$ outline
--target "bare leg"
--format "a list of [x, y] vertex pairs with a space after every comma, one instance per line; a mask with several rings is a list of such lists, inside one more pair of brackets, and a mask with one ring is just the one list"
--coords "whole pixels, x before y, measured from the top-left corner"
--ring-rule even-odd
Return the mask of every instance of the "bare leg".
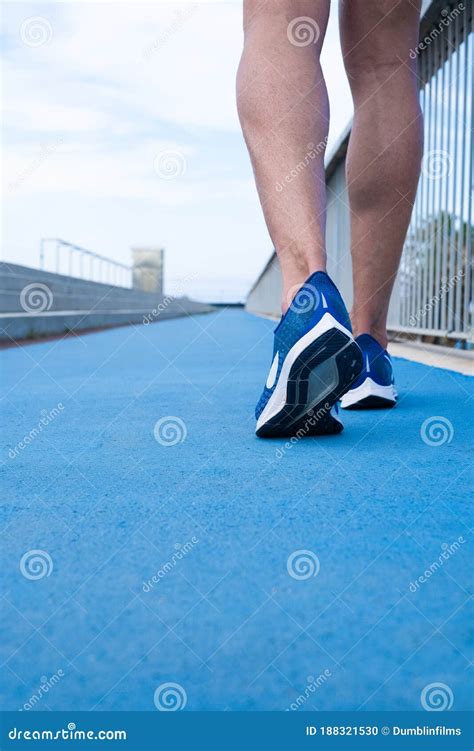
[[416, 192], [422, 152], [422, 117], [419, 104], [416, 65], [409, 55], [410, 50], [416, 47], [418, 39], [420, 0], [340, 0], [341, 37], [344, 59], [354, 101], [355, 113], [347, 160], [347, 179], [351, 213], [351, 244], [354, 286], [354, 300], [351, 317], [355, 335], [369, 332], [385, 348], [387, 344], [386, 323], [390, 297], [399, 262]]
[[283, 313], [289, 305], [291, 294], [312, 272], [326, 270], [325, 231], [326, 194], [323, 162], [328, 129], [329, 110], [327, 93], [319, 58], [328, 20], [330, 0], [244, 0], [244, 20], [245, 42], [237, 79], [237, 104], [242, 127], [253, 165], [258, 190], [268, 229], [279, 257], [283, 278]]

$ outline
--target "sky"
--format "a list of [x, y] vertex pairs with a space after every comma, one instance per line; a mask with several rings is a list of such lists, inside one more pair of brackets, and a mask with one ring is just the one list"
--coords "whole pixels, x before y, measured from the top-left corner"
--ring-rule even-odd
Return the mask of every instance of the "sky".
[[[238, 123], [235, 101], [235, 77], [242, 46], [241, 1], [191, 2], [110, 2], [7, 2], [3, 4], [2, 72], [3, 154], [2, 259], [38, 268], [41, 237], [59, 237], [124, 263], [130, 263], [132, 247], [163, 247], [165, 251], [165, 292], [186, 294], [200, 300], [242, 301], [271, 254], [272, 246], [261, 214], [249, 160]], [[330, 97], [332, 120], [328, 151], [345, 128], [352, 114], [352, 104], [340, 54], [337, 23], [337, 2], [333, 2], [322, 60]], [[47, 267], [53, 270], [53, 253], [46, 253]]]

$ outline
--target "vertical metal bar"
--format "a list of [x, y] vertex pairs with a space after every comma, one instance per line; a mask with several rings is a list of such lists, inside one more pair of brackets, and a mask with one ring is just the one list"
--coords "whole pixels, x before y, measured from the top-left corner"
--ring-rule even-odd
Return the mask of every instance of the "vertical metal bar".
[[[420, 180], [417, 191], [412, 217], [411, 224], [413, 224], [413, 232], [415, 248], [415, 263], [416, 277], [415, 300], [414, 310], [415, 320], [414, 325], [419, 325], [420, 320], [421, 302], [421, 291], [422, 265], [420, 256], [421, 238], [422, 196], [421, 189], [422, 185]], [[422, 61], [420, 58], [418, 67], [419, 83], [419, 97], [421, 110], [424, 111], [424, 85], [422, 73]]]
[[[432, 165], [428, 164], [428, 173], [429, 187], [431, 196], [430, 215], [429, 219], [430, 223], [429, 271], [429, 280], [428, 284], [429, 308], [427, 316], [427, 327], [433, 329], [433, 307], [432, 302], [434, 290], [435, 268], [435, 257], [437, 226], [435, 211], [436, 211], [436, 184], [429, 172]], [[429, 156], [432, 159], [436, 151], [438, 128], [438, 102], [437, 98], [438, 92], [438, 78], [436, 66], [438, 55], [438, 36], [433, 43], [434, 69], [432, 84], [432, 96], [430, 105], [432, 109], [432, 134], [431, 147]]]
[[[431, 213], [432, 191], [432, 182], [429, 177], [426, 165], [427, 161], [427, 156], [431, 153], [433, 142], [433, 121], [434, 117], [433, 108], [434, 82], [434, 45], [432, 44], [428, 49], [428, 99], [427, 103], [426, 144], [424, 162], [423, 178], [425, 182], [426, 190], [425, 237], [424, 249], [425, 261], [425, 290], [424, 294], [425, 302], [427, 306], [431, 297], [430, 288], [431, 258], [431, 247], [433, 230]], [[425, 328], [428, 328], [428, 319], [429, 311], [426, 307], [426, 314], [423, 319]]]
[[[466, 270], [464, 264], [464, 247], [465, 224], [464, 220], [465, 212], [464, 201], [465, 203], [466, 161], [467, 161], [464, 149], [466, 145], [468, 120], [467, 117], [467, 84], [468, 74], [467, 41], [467, 18], [464, 18], [462, 40], [459, 47], [460, 57], [461, 74], [464, 84], [461, 90], [463, 91], [462, 104], [462, 115], [461, 126], [462, 140], [460, 174], [459, 228], [457, 247], [458, 271]], [[455, 333], [462, 332], [465, 327], [465, 323], [462, 319], [463, 292], [465, 289], [465, 284], [458, 284], [456, 290]]]
[[[423, 183], [423, 232], [422, 230], [423, 244], [423, 310], [426, 311], [425, 306], [428, 300], [428, 269], [429, 259], [428, 255], [429, 219], [429, 185], [427, 181], [426, 170], [422, 168], [421, 179]], [[432, 50], [430, 46], [425, 53], [425, 110], [424, 131], [425, 153], [428, 152], [430, 145], [430, 131], [431, 109], [430, 105], [432, 81], [431, 78], [431, 68]], [[423, 326], [426, 326], [426, 314], [423, 317]]]
[[[419, 250], [421, 271], [420, 308], [420, 325], [423, 326], [425, 320], [424, 316], [427, 293], [427, 259], [426, 255], [427, 239], [426, 223], [427, 215], [426, 204], [427, 206], [427, 189], [426, 180], [423, 170], [420, 176], [421, 189], [420, 190], [421, 197], [420, 218], [420, 238], [421, 246]], [[423, 104], [424, 122], [423, 127], [424, 137], [424, 141], [427, 140], [427, 130], [429, 103], [429, 88], [430, 84], [429, 71], [429, 52], [422, 53], [423, 69]]]
[[[474, 51], [473, 18], [471, 14], [471, 27], [466, 39], [466, 51], [467, 57], [466, 76], [471, 78], [469, 90], [470, 94], [466, 99], [470, 107], [470, 118], [466, 117], [466, 152], [469, 160], [467, 190], [466, 243], [466, 251], [464, 268], [465, 274], [461, 281], [464, 288], [464, 318], [462, 331], [472, 340], [472, 325], [473, 303], [471, 299], [472, 281], [472, 234], [473, 230], [472, 223], [472, 214], [473, 170], [474, 150], [473, 146], [474, 122]], [[465, 25], [467, 26], [469, 20], [465, 17]]]
[[[444, 177], [435, 176], [435, 188], [436, 192], [435, 211], [436, 232], [433, 264], [434, 262], [434, 290], [433, 295], [431, 328], [436, 329], [440, 329], [439, 308], [439, 298], [441, 283], [441, 247], [443, 243], [443, 207], [442, 198]], [[438, 118], [438, 125], [436, 135], [436, 160], [440, 162], [441, 175], [443, 174], [445, 161], [444, 138], [444, 71], [442, 63], [442, 42], [440, 41], [438, 52], [438, 62], [439, 66], [436, 76], [437, 80], [436, 87], [436, 106]]]
[[441, 310], [442, 302], [441, 298], [442, 276], [442, 251], [444, 231], [445, 213], [445, 205], [443, 201], [444, 188], [447, 178], [444, 174], [446, 159], [445, 136], [445, 116], [446, 112], [445, 101], [445, 76], [444, 53], [444, 40], [442, 35], [440, 38], [439, 61], [439, 70], [438, 74], [439, 78], [440, 90], [438, 96], [438, 105], [440, 109], [439, 142], [439, 155], [441, 174], [438, 180], [437, 209], [438, 224], [437, 229], [435, 269], [435, 298], [433, 316], [434, 329], [441, 329]]
[[448, 247], [449, 257], [449, 285], [446, 304], [447, 314], [446, 328], [449, 333], [454, 329], [454, 279], [457, 273], [455, 247], [455, 226], [457, 175], [458, 145], [458, 126], [459, 104], [458, 90], [459, 56], [457, 46], [457, 32], [458, 22], [456, 17], [455, 22], [450, 24], [449, 31], [449, 41], [453, 48], [450, 61], [450, 109], [453, 116], [451, 125], [453, 144], [453, 151], [451, 167], [450, 183], [451, 187], [448, 208], [450, 220]]
[[[409, 271], [410, 297], [409, 298], [408, 317], [404, 324], [409, 327], [413, 321], [417, 324], [419, 317], [419, 297], [418, 293], [419, 279], [419, 223], [418, 219], [420, 212], [420, 191], [417, 189], [410, 223], [407, 234], [406, 243], [407, 256]], [[416, 74], [421, 85], [419, 93], [420, 105], [421, 107], [422, 94], [423, 88], [419, 76], [421, 65], [417, 67]]]
[[[458, 279], [461, 268], [459, 262], [460, 258], [459, 247], [458, 219], [459, 209], [460, 184], [461, 166], [463, 158], [462, 149], [459, 143], [460, 135], [461, 131], [464, 126], [463, 119], [462, 98], [460, 84], [462, 74], [461, 45], [461, 33], [459, 16], [456, 16], [455, 25], [456, 67], [456, 81], [455, 85], [456, 95], [456, 132], [455, 136], [456, 146], [456, 158], [454, 166], [454, 186], [452, 228], [452, 236], [451, 251], [453, 255], [454, 263], [454, 272]], [[456, 331], [457, 327], [457, 316], [456, 312], [458, 305], [458, 297], [460, 293], [460, 287], [458, 282], [453, 289], [452, 308], [452, 332]]]

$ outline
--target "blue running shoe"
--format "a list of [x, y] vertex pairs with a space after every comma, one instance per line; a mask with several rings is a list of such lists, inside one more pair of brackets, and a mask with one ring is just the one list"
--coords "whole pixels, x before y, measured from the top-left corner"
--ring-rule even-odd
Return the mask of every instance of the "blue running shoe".
[[337, 402], [357, 378], [362, 369], [362, 354], [353, 337], [348, 313], [339, 292], [327, 274], [323, 272], [314, 272], [298, 290], [287, 311], [274, 332], [273, 360], [264, 390], [255, 411], [257, 421], [256, 434], [261, 437], [317, 435], [340, 432], [343, 428], [337, 417]]
[[363, 370], [359, 377], [342, 399], [341, 406], [345, 409], [388, 408], [392, 407], [396, 404], [397, 394], [395, 389], [392, 362], [390, 356], [374, 338], [368, 334], [362, 334], [355, 339], [363, 354]]

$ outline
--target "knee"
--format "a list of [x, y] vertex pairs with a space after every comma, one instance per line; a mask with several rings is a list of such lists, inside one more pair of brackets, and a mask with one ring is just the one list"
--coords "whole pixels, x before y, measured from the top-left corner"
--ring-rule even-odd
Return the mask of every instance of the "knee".
[[403, 62], [394, 49], [383, 48], [377, 49], [376, 45], [364, 50], [354, 49], [344, 57], [344, 64], [349, 80], [356, 82], [361, 79], [374, 78], [385, 79], [391, 76], [393, 72], [403, 67]]

